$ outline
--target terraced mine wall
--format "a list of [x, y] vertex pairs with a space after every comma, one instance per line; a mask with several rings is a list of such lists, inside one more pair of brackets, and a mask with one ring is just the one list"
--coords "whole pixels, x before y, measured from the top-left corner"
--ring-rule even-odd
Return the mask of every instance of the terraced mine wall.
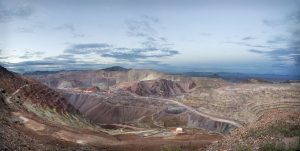
[[125, 103], [127, 102], [121, 102], [122, 98], [120, 99], [121, 101], [116, 101], [110, 98], [105, 97], [101, 97], [94, 95], [83, 94], [75, 93], [64, 93], [65, 98], [77, 109], [85, 116], [91, 120], [99, 124], [105, 124], [126, 123], [131, 122], [138, 119], [143, 116], [149, 116], [155, 112], [155, 109], [141, 106], [137, 106], [128, 104]]
[[158, 121], [160, 123], [166, 123], [171, 120], [180, 123], [182, 127], [197, 128], [203, 129], [207, 131], [211, 131], [221, 133], [227, 133], [237, 127], [231, 124], [212, 120], [209, 118], [198, 115], [183, 108], [178, 106], [170, 110], [169, 106], [171, 106], [165, 102], [154, 99], [144, 99], [126, 96], [110, 97], [94, 94], [72, 93], [68, 93], [64, 92], [64, 95], [67, 100], [87, 118], [99, 124], [123, 124], [135, 122], [147, 117], [152, 120], [149, 121], [145, 124], [154, 124]]
[[171, 107], [173, 108], [166, 108], [163, 112], [159, 113], [156, 117], [158, 121], [165, 121], [165, 125], [173, 127], [178, 123], [182, 124], [184, 125], [178, 125], [179, 127], [181, 126], [191, 128], [199, 128], [208, 131], [222, 133], [228, 133], [232, 130], [238, 127], [229, 123], [213, 120], [207, 117], [201, 116], [187, 110], [182, 107], [175, 107], [177, 108]]
[[189, 114], [188, 117], [188, 121], [187, 125], [188, 127], [192, 127], [201, 128], [210, 131], [224, 133], [228, 133], [232, 130], [236, 128], [238, 128], [237, 127], [231, 124], [223, 122], [215, 121], [208, 118], [193, 114]]

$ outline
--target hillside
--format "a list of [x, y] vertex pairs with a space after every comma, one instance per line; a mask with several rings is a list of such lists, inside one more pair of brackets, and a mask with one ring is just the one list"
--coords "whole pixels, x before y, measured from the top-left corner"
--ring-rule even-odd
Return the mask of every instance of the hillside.
[[[188, 77], [156, 72], [157, 71], [132, 69], [125, 71], [110, 71], [98, 70], [76, 71], [63, 71], [56, 73], [45, 73], [23, 76], [9, 71], [2, 67], [0, 71], [1, 105], [1, 113], [2, 143], [0, 149], [21, 150], [28, 147], [33, 150], [41, 149], [46, 150], [118, 150], [122, 151], [137, 150], [184, 150], [188, 151], [199, 150], [228, 150], [251, 149], [260, 150], [271, 145], [266, 143], [268, 139], [273, 139], [269, 143], [280, 143], [278, 147], [293, 148], [293, 145], [282, 145], [282, 142], [290, 141], [297, 145], [296, 140], [298, 140], [300, 95], [299, 85], [292, 83], [270, 83], [260, 82], [232, 83], [218, 78], [196, 77]], [[176, 132], [177, 127], [183, 128], [183, 132]], [[20, 146], [14, 144], [25, 144]]]
[[233, 131], [231, 135], [228, 136], [223, 140], [210, 146], [207, 150], [211, 151], [232, 150], [240, 150], [247, 151], [253, 150], [251, 151], [260, 150], [267, 151], [300, 150], [300, 113], [296, 112], [280, 110], [272, 110], [265, 113], [259, 118], [257, 122], [252, 123], [242, 128], [237, 129]]
[[[144, 122], [138, 122], [136, 126], [134, 123], [128, 124], [123, 120], [140, 119], [142, 115], [136, 113], [141, 112], [150, 117], [158, 111], [142, 111], [139, 106], [145, 106], [146, 99], [134, 97], [127, 93], [111, 95], [110, 92], [102, 91], [98, 88], [84, 89], [76, 89], [80, 92], [73, 93], [74, 90], [54, 90], [30, 78], [26, 77], [10, 72], [4, 68], [1, 68], [1, 78], [0, 82], [1, 92], [1, 110], [0, 117], [1, 137], [0, 150], [7, 150], [71, 150], [121, 150], [125, 151], [134, 150], [160, 150], [166, 145], [187, 150], [204, 147], [214, 141], [223, 138], [217, 135], [208, 134], [203, 131], [188, 129], [186, 135], [182, 136], [177, 135], [171, 128], [158, 128], [154, 123], [150, 124], [148, 118], [141, 119]], [[86, 94], [87, 99], [98, 93], [103, 93], [102, 101], [107, 99], [107, 97], [111, 97], [109, 103], [103, 106], [96, 105], [100, 108], [93, 111], [104, 111], [101, 113], [97, 112], [93, 113], [91, 109], [84, 113], [72, 100], [74, 99], [68, 97], [68, 93], [72, 96], [79, 94], [81, 97], [74, 97], [75, 101], [84, 101], [82, 94]], [[124, 103], [126, 96], [129, 101], [135, 99], [136, 108], [133, 106], [125, 115], [124, 107], [120, 106], [119, 103]], [[148, 102], [148, 103], [156, 107], [155, 103], [161, 104], [154, 99]], [[96, 104], [85, 103], [80, 103], [88, 107], [90, 105], [95, 106]], [[169, 117], [164, 115], [162, 119]], [[92, 120], [95, 118], [100, 120]], [[150, 128], [153, 126], [157, 128]], [[122, 100], [123, 102], [117, 102]], [[121, 114], [122, 116], [118, 119]]]

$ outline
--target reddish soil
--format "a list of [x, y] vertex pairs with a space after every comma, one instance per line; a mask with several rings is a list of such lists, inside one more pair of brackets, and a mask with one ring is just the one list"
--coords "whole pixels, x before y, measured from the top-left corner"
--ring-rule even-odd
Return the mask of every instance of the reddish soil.
[[193, 135], [178, 135], [174, 137], [169, 138], [157, 137], [152, 137], [146, 138], [131, 134], [127, 134], [112, 136], [102, 132], [97, 132], [86, 129], [77, 129], [66, 126], [56, 125], [50, 123], [45, 121], [41, 121], [38, 117], [22, 112], [14, 112], [11, 117], [19, 120], [20, 121], [13, 124], [13, 128], [21, 132], [25, 135], [32, 138], [38, 139], [40, 143], [52, 144], [59, 144], [60, 147], [68, 147], [81, 145], [82, 146], [92, 146], [99, 149], [116, 150], [128, 151], [131, 150], [161, 150], [165, 146], [180, 147], [180, 148], [189, 150], [192, 148], [194, 149], [203, 147], [210, 144], [215, 141], [222, 139], [220, 135], [195, 134]]

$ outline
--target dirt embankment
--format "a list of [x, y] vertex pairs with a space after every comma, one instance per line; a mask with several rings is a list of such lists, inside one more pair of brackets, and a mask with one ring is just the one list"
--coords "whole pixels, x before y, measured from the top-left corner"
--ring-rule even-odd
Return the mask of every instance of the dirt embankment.
[[244, 127], [234, 130], [232, 134], [228, 136], [222, 141], [211, 145], [207, 150], [211, 151], [232, 150], [273, 150], [300, 150], [300, 112], [296, 112], [283, 110], [272, 110], [267, 112], [260, 117], [258, 121], [250, 124]]

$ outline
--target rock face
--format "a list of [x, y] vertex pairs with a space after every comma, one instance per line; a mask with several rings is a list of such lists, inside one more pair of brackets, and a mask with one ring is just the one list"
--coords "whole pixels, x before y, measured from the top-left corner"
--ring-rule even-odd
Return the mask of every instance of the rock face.
[[142, 81], [131, 83], [122, 83], [116, 87], [134, 93], [135, 93], [141, 96], [157, 96], [168, 97], [181, 95], [187, 92], [191, 89], [195, 87], [196, 85], [193, 81], [179, 82], [174, 82], [170, 80], [162, 79], [158, 79], [160, 80], [154, 80]]
[[[80, 123], [79, 115], [77, 111], [69, 102], [65, 100], [61, 94], [36, 81], [11, 72], [0, 66], [0, 141], [0, 150], [14, 151], [35, 150], [74, 150], [74, 146], [78, 150], [96, 150], [94, 147], [84, 146], [69, 145], [65, 141], [61, 141], [61, 138], [55, 138], [53, 134], [57, 133], [68, 126], [78, 126]], [[57, 120], [62, 120], [63, 125]], [[72, 129], [74, 127], [68, 127], [68, 129]], [[32, 110], [37, 111], [39, 112], [32, 112]], [[41, 113], [39, 115], [35, 113]]]
[[18, 104], [22, 104], [26, 101], [30, 101], [29, 102], [42, 107], [48, 107], [52, 109], [54, 109], [59, 112], [64, 112], [77, 113], [77, 110], [59, 93], [51, 89], [37, 81], [27, 78], [21, 76], [17, 74], [10, 72], [6, 69], [5, 68], [0, 66], [0, 87], [6, 91], [8, 95], [12, 95], [8, 98], [10, 98], [9, 102], [16, 101], [14, 102]]
[[6, 92], [11, 93], [13, 92], [20, 87], [26, 84], [26, 80], [25, 80], [16, 74], [8, 71], [7, 69], [1, 66], [0, 67], [0, 86], [3, 88], [5, 88]]

